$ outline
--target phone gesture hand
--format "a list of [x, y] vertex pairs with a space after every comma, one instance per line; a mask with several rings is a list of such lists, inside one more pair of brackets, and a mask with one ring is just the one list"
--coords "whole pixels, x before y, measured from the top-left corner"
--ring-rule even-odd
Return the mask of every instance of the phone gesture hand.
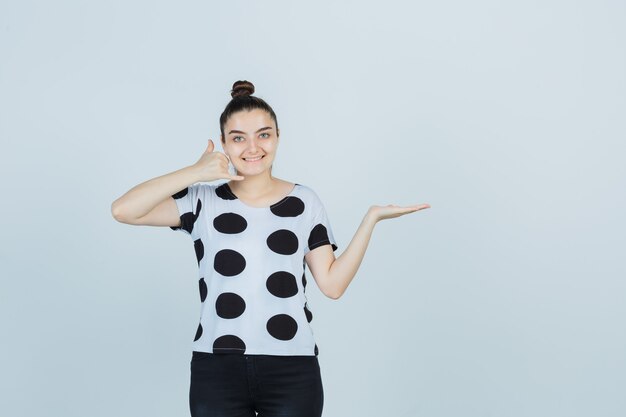
[[228, 168], [228, 165], [230, 161], [228, 157], [223, 153], [218, 151], [214, 151], [214, 144], [211, 139], [209, 139], [207, 148], [198, 161], [193, 165], [199, 170], [201, 177], [200, 181], [210, 182], [219, 179], [242, 180], [245, 178], [239, 175], [231, 175]]

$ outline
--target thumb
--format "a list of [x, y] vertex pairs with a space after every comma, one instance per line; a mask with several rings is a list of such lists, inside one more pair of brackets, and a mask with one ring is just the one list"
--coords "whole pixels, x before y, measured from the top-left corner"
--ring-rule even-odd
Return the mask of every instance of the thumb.
[[206, 151], [208, 153], [213, 152], [214, 146], [214, 144], [210, 138], [208, 141], [208, 145]]

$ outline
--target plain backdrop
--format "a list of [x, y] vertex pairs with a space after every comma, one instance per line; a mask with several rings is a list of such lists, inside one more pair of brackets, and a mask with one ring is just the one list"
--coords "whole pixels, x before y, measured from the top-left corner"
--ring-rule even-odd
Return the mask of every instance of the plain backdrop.
[[626, 7], [623, 1], [362, 1], [105, 1], [1, 1], [0, 5], [0, 181], [2, 186], [0, 268], [0, 416], [187, 416], [191, 350], [200, 312], [195, 255], [191, 239], [167, 228], [124, 225], [111, 218], [110, 203], [137, 184], [194, 163], [219, 132], [219, 120], [235, 80], [249, 80], [277, 113], [281, 142], [274, 167], [274, 176], [313, 187], [324, 203], [342, 254], [370, 205], [429, 203], [433, 208], [377, 223], [362, 265], [343, 297], [335, 301], [325, 297], [314, 284], [307, 288], [324, 387], [324, 416], [532, 417], [626, 416], [626, 310], [625, 221]]

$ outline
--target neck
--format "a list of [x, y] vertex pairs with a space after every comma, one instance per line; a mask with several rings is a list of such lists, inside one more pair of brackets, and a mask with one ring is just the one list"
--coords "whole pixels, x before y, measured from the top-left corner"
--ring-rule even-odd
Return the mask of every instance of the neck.
[[240, 195], [251, 196], [251, 197], [263, 195], [271, 191], [276, 180], [271, 176], [271, 169], [257, 175], [249, 176], [245, 176], [245, 179], [240, 181], [230, 181], [228, 184], [232, 190]]

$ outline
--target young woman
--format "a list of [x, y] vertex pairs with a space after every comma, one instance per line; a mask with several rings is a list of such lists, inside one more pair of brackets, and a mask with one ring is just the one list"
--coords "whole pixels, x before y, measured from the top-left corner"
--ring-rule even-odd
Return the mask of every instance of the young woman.
[[[198, 263], [201, 314], [193, 345], [189, 399], [191, 415], [195, 417], [220, 416], [271, 416], [320, 417], [323, 405], [323, 389], [317, 356], [319, 352], [310, 323], [313, 317], [305, 295], [307, 265], [323, 295], [337, 300], [345, 291], [361, 263], [375, 224], [379, 221], [431, 207], [427, 204], [404, 207], [392, 205], [370, 207], [350, 243], [339, 257], [333, 256], [337, 247], [324, 206], [314, 191], [307, 186], [277, 178], [272, 175], [272, 165], [277, 153], [280, 134], [275, 113], [263, 99], [252, 96], [255, 87], [248, 81], [237, 81], [231, 92], [232, 99], [220, 117], [221, 141], [224, 152], [215, 151], [213, 142], [209, 139], [207, 149], [195, 164], [145, 182], [131, 189], [112, 204], [112, 214], [119, 222], [136, 225], [166, 226], [191, 236]], [[216, 180], [228, 180], [220, 184], [197, 184]], [[229, 162], [237, 174], [229, 173]]]

